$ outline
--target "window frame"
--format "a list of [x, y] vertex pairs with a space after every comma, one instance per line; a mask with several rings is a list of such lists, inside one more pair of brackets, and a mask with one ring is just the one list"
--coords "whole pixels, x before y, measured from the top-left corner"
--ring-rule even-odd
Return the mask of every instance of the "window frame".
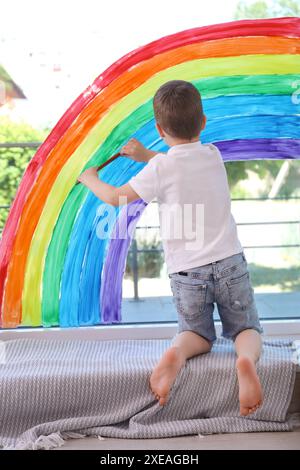
[[[62, 328], [58, 327], [46, 328], [28, 328], [4, 329], [0, 331], [0, 341], [6, 341], [20, 339], [75, 340], [99, 340], [103, 341], [116, 340], [132, 340], [171, 339], [176, 335], [177, 329], [177, 323], [169, 323], [114, 325], [84, 326], [73, 328]], [[296, 339], [300, 339], [300, 319], [291, 319], [289, 320], [261, 320], [261, 324], [264, 330], [263, 337], [271, 337]], [[215, 321], [217, 335], [221, 336], [221, 321]]]

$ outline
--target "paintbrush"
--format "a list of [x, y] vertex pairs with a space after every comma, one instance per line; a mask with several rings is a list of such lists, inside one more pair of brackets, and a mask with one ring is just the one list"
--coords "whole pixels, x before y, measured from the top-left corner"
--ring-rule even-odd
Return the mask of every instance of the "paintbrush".
[[[111, 157], [105, 162], [96, 168], [97, 171], [101, 170], [103, 168], [109, 164], [120, 156], [121, 156], [121, 153], [119, 152], [115, 154]], [[76, 185], [80, 183], [80, 181], [78, 181], [75, 183]]]

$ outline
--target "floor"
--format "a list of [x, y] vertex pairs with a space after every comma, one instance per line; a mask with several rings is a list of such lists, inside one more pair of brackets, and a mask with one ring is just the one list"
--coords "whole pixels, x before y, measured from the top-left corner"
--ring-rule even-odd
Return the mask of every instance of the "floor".
[[272, 449], [281, 450], [300, 450], [300, 427], [292, 432], [232, 434], [228, 434], [210, 435], [202, 437], [196, 436], [187, 436], [183, 437], [159, 439], [137, 440], [110, 439], [100, 440], [96, 438], [73, 439], [66, 442], [64, 446], [54, 450], [101, 450], [105, 451], [110, 450], [194, 450], [208, 450], [212, 449], [227, 450], [268, 450]]
[[[156, 322], [159, 321], [177, 321], [177, 316], [173, 301], [171, 296], [162, 296], [158, 297], [151, 297], [143, 298], [137, 301], [130, 299], [124, 299], [122, 305], [122, 323]], [[300, 292], [292, 292], [290, 293], [271, 293], [265, 294], [261, 293], [255, 294], [256, 305], [259, 313], [260, 319], [269, 319], [274, 318], [278, 319], [284, 315], [285, 319], [288, 311], [288, 318], [299, 318]], [[215, 309], [214, 317], [218, 319], [217, 309]]]

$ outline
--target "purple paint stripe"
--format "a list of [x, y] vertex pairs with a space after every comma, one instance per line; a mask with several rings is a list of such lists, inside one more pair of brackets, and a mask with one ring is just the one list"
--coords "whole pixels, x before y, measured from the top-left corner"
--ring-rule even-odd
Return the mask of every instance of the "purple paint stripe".
[[143, 200], [138, 200], [124, 207], [117, 220], [111, 235], [111, 239], [104, 265], [101, 285], [100, 306], [101, 323], [107, 324], [121, 321], [122, 287], [122, 282], [126, 264], [127, 255], [137, 221], [145, 208], [147, 204]]
[[233, 160], [244, 160], [267, 159], [300, 159], [300, 139], [288, 139], [281, 138], [277, 139], [249, 139], [233, 140], [214, 142], [214, 143], [219, 149], [222, 154], [224, 161]]

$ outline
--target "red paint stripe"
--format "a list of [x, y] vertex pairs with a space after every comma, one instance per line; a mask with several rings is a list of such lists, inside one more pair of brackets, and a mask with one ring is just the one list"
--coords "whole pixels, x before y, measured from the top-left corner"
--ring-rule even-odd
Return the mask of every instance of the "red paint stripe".
[[104, 88], [112, 78], [114, 79], [130, 67], [157, 54], [185, 45], [201, 42], [213, 40], [237, 37], [254, 36], [274, 36], [296, 38], [300, 37], [300, 18], [289, 18], [260, 19], [258, 20], [246, 20], [231, 22], [185, 30], [159, 39], [137, 49], [127, 54], [113, 64], [101, 75], [94, 81], [94, 85]]

